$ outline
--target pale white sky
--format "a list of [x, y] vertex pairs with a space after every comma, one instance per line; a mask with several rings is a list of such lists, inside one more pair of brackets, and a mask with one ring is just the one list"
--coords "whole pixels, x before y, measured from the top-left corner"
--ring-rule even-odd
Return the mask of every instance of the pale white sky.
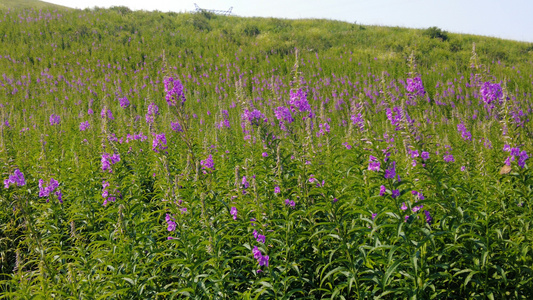
[[134, 10], [151, 10], [183, 12], [195, 10], [194, 2], [202, 8], [211, 9], [227, 10], [233, 6], [233, 15], [244, 16], [274, 17], [295, 19], [302, 18], [319, 18], [332, 19], [367, 25], [379, 25], [424, 28], [435, 26], [450, 32], [476, 34], [523, 41], [533, 42], [533, 0], [379, 0], [260, 0], [109, 0], [45, 0], [48, 2], [76, 8], [122, 6], [127, 6]]

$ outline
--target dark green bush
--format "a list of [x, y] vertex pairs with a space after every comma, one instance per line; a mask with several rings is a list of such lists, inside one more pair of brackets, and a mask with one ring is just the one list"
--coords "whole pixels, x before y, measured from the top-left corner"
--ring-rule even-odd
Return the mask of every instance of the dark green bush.
[[440, 29], [441, 28], [435, 27], [430, 27], [424, 31], [424, 35], [425, 35], [433, 39], [440, 39], [443, 41], [445, 41], [449, 39], [447, 32]]
[[256, 25], [250, 24], [249, 24], [245, 26], [243, 30], [243, 33], [248, 36], [256, 36], [260, 34], [260, 30], [259, 29]]

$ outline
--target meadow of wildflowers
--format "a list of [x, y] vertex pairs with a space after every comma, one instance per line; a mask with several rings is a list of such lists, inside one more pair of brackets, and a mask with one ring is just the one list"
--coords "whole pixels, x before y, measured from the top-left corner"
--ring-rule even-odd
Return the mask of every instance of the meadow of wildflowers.
[[[531, 50], [519, 43], [450, 34], [450, 41], [434, 40], [416, 31], [357, 26], [333, 21], [250, 19], [202, 14], [132, 12], [117, 8], [67, 11], [5, 10], [0, 13], [0, 131], [0, 157], [4, 186], [0, 193], [0, 299], [166, 299], [190, 297], [196, 299], [342, 299], [445, 299], [450, 298], [529, 299], [533, 291], [533, 174], [531, 170], [533, 59]], [[405, 37], [404, 44], [369, 44], [378, 36], [395, 36]], [[323, 26], [337, 33], [317, 35]], [[468, 45], [460, 51], [457, 43]]]

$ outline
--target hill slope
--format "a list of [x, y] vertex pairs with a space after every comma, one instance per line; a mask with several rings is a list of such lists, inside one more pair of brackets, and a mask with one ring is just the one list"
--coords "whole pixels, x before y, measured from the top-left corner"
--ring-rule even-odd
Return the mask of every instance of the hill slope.
[[29, 8], [40, 9], [64, 9], [71, 10], [72, 8], [67, 7], [46, 2], [42, 1], [34, 0], [0, 0], [0, 9], [25, 9]]

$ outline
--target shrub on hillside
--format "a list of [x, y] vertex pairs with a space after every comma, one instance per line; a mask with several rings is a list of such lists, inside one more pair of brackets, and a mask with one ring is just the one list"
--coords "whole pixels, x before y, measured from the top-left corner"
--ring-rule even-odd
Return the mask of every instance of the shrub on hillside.
[[426, 29], [423, 34], [430, 37], [431, 38], [436, 39], [440, 39], [443, 41], [445, 41], [449, 39], [449, 38], [446, 31], [444, 31], [437, 27], [431, 27], [427, 29]]

